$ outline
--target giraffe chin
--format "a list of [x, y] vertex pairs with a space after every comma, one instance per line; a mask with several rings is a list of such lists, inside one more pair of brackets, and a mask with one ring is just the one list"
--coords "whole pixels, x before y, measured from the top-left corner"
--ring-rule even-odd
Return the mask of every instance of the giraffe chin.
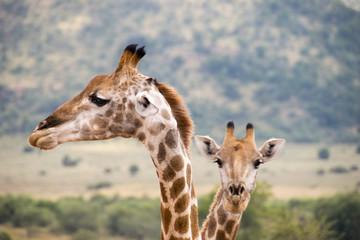
[[250, 200], [250, 194], [247, 193], [242, 196], [236, 195], [229, 197], [230, 196], [225, 196], [225, 206], [228, 212], [232, 213], [233, 214], [237, 214], [242, 213], [246, 209], [248, 204]]
[[59, 145], [58, 139], [49, 135], [45, 135], [40, 132], [36, 131], [29, 136], [28, 141], [31, 146], [39, 148], [43, 150], [50, 150], [54, 148]]

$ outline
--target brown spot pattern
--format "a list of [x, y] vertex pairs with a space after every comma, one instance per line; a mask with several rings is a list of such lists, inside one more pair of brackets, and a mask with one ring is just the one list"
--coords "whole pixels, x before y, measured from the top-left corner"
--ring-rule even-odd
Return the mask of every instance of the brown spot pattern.
[[161, 111], [161, 115], [167, 120], [170, 120], [170, 115], [166, 109], [162, 109]]
[[160, 143], [159, 146], [157, 157], [157, 158], [160, 163], [165, 160], [166, 155], [166, 151], [165, 147], [163, 143]]
[[118, 133], [122, 132], [122, 126], [120, 125], [114, 124], [109, 127], [109, 131], [113, 133]]
[[154, 149], [155, 149], [153, 144], [149, 142], [148, 144], [148, 148], [150, 152], [154, 151]]
[[169, 166], [167, 166], [164, 170], [162, 175], [162, 179], [166, 182], [168, 182], [172, 180], [175, 176], [176, 174], [174, 170]]
[[223, 225], [225, 222], [227, 218], [226, 212], [225, 211], [222, 206], [220, 206], [217, 212], [218, 218], [218, 223], [221, 225]]
[[123, 111], [124, 109], [124, 105], [123, 104], [119, 104], [117, 107], [118, 110]]
[[185, 216], [178, 217], [175, 221], [174, 226], [175, 230], [180, 233], [182, 234], [186, 233], [189, 229], [189, 215], [185, 215]]
[[176, 236], [172, 235], [171, 235], [169, 239], [170, 240], [192, 240], [189, 238], [175, 237]]
[[160, 183], [160, 188], [162, 199], [163, 202], [166, 203], [168, 202], [168, 199], [166, 194], [166, 190], [163, 183]]
[[118, 123], [122, 123], [123, 121], [123, 115], [124, 114], [120, 113], [116, 115], [114, 119], [114, 121]]
[[108, 121], [102, 118], [95, 118], [95, 119], [90, 121], [90, 125], [92, 126], [96, 125], [100, 128], [98, 129], [103, 129], [108, 125]]
[[170, 164], [172, 168], [176, 171], [180, 171], [182, 168], [183, 170], [184, 164], [183, 160], [181, 156], [182, 155], [177, 155], [175, 156], [170, 160]]
[[167, 133], [165, 137], [165, 141], [166, 145], [170, 148], [176, 148], [178, 144], [178, 132], [176, 130], [172, 129], [170, 129]]
[[134, 110], [135, 108], [134, 104], [131, 102], [129, 102], [127, 106], [129, 110]]
[[123, 132], [124, 134], [133, 135], [135, 134], [137, 129], [136, 129], [132, 126], [128, 126], [130, 127], [125, 128]]
[[225, 226], [225, 229], [226, 233], [230, 234], [231, 233], [232, 233], [234, 225], [235, 225], [235, 221], [234, 220], [231, 220], [227, 221], [227, 222]]
[[143, 125], [141, 120], [137, 119], [136, 120], [135, 118], [134, 123], [135, 128], [139, 128]]
[[222, 230], [218, 230], [216, 236], [216, 240], [226, 240], [225, 232]]
[[189, 204], [189, 196], [186, 192], [183, 196], [178, 199], [175, 203], [175, 212], [178, 213], [184, 212], [187, 208]]
[[216, 221], [213, 214], [210, 217], [210, 219], [208, 225], [208, 237], [210, 238], [214, 236], [216, 228]]
[[194, 186], [192, 182], [191, 191], [191, 196], [192, 198], [196, 198], [196, 196]]
[[149, 129], [148, 129], [150, 134], [155, 136], [159, 134], [165, 127], [166, 126], [162, 123], [154, 123], [152, 127]]
[[113, 111], [112, 110], [108, 110], [105, 114], [106, 117], [110, 117], [113, 113]]
[[190, 164], [187, 164], [186, 174], [187, 184], [190, 189], [191, 177], [191, 168]]
[[143, 142], [146, 138], [145, 134], [146, 133], [142, 132], [138, 134], [137, 137], [139, 140], [139, 141]]
[[191, 225], [192, 239], [195, 239], [199, 234], [198, 216], [198, 209], [196, 205], [192, 205], [191, 208], [191, 213], [190, 217]]
[[167, 234], [167, 233], [169, 229], [170, 224], [172, 216], [172, 215], [169, 209], [168, 208], [164, 208], [162, 204], [161, 207], [161, 213], [162, 223], [164, 227], [165, 234]]
[[170, 195], [172, 199], [176, 199], [182, 190], [184, 189], [185, 185], [185, 179], [186, 178], [182, 177], [178, 179], [174, 181], [174, 182], [170, 189]]

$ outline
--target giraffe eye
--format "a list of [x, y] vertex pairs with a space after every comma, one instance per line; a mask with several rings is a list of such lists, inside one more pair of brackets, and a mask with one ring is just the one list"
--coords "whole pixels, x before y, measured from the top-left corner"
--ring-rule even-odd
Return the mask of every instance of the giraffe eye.
[[101, 107], [105, 105], [110, 102], [110, 100], [104, 99], [97, 97], [95, 93], [89, 96], [90, 101], [99, 107]]
[[219, 159], [218, 158], [213, 162], [217, 163], [219, 168], [222, 168], [223, 162]]
[[259, 159], [255, 161], [254, 164], [254, 168], [257, 169], [259, 168], [260, 164], [261, 164], [264, 162], [260, 159]]

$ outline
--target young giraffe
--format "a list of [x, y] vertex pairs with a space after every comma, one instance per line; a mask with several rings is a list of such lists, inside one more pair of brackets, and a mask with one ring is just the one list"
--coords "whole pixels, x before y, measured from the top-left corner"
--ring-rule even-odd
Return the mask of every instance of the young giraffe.
[[98, 76], [91, 80], [85, 89], [78, 95], [62, 105], [38, 125], [34, 132], [29, 137], [29, 142], [32, 146], [44, 149], [52, 149], [63, 143], [77, 141], [98, 140], [119, 137], [131, 137], [136, 138], [143, 143], [150, 153], [160, 182], [161, 198], [161, 239], [200, 239], [197, 212], [197, 202], [193, 186], [191, 165], [188, 151], [190, 147], [193, 124], [186, 107], [179, 95], [171, 88], [153, 78], [140, 74], [137, 69], [138, 62], [145, 54], [144, 47], [136, 49], [136, 45], [130, 45], [125, 48], [115, 71], [111, 74]]
[[258, 150], [256, 146], [254, 130], [253, 125], [249, 123], [246, 127], [246, 136], [241, 139], [234, 138], [234, 124], [230, 121], [227, 125], [225, 138], [222, 147], [218, 146], [212, 138], [203, 136], [195, 136], [195, 143], [202, 154], [209, 159], [213, 160], [218, 164], [221, 178], [221, 185], [215, 197], [208, 216], [203, 225], [201, 233], [202, 239], [235, 239], [240, 224], [243, 211], [245, 210], [250, 200], [250, 195], [255, 188], [258, 169], [260, 164], [270, 161], [280, 154], [285, 144], [285, 139], [271, 139], [265, 142], [263, 146]]

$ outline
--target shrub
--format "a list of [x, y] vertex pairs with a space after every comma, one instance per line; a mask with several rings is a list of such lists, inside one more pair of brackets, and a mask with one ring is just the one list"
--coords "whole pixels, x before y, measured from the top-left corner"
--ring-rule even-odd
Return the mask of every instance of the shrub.
[[353, 165], [350, 167], [350, 171], [358, 171], [358, 166], [357, 165]]
[[39, 207], [34, 204], [28, 204], [30, 205], [25, 205], [23, 206], [19, 205], [16, 210], [16, 212], [12, 219], [14, 226], [19, 227], [39, 226], [44, 227], [49, 225], [53, 222], [55, 221], [55, 217], [54, 213], [49, 210], [48, 209]]
[[125, 200], [118, 201], [106, 207], [106, 229], [113, 235], [118, 235], [125, 236], [129, 238], [140, 239], [160, 239], [160, 211], [159, 207], [158, 200], [134, 199], [129, 199]]
[[70, 167], [72, 167], [77, 166], [77, 165], [80, 161], [80, 159], [71, 159], [69, 155], [65, 155], [62, 160], [62, 162], [63, 166]]
[[281, 216], [275, 224], [273, 230], [270, 234], [270, 239], [273, 240], [303, 239], [314, 240], [333, 240], [337, 239], [336, 234], [331, 228], [333, 226], [332, 222], [326, 222], [326, 219], [323, 217], [316, 218], [313, 216], [300, 215], [297, 211], [292, 210], [292, 211], [283, 210], [281, 213]]
[[325, 170], [323, 169], [318, 169], [316, 173], [317, 175], [321, 176], [325, 174]]
[[112, 186], [112, 183], [104, 181], [105, 182], [100, 182], [93, 184], [89, 185], [88, 188], [90, 190], [97, 190], [103, 188], [108, 188]]
[[332, 168], [331, 167], [330, 172], [340, 174], [349, 172], [350, 171], [346, 168], [342, 166], [337, 166]]
[[328, 149], [326, 148], [321, 148], [318, 153], [318, 158], [321, 159], [325, 160], [329, 158], [330, 154]]
[[105, 174], [109, 174], [112, 173], [112, 169], [110, 168], [105, 168], [104, 171]]
[[0, 240], [12, 240], [12, 238], [10, 234], [4, 231], [1, 231], [0, 234]]
[[340, 235], [341, 239], [348, 240], [355, 240], [359, 239], [360, 233], [359, 223], [360, 215], [360, 193], [355, 191], [344, 194], [339, 194], [333, 197], [329, 198], [322, 199], [318, 201], [315, 207], [315, 215], [324, 217], [327, 223], [332, 223], [331, 230], [335, 231], [339, 237]]
[[58, 204], [59, 213], [58, 214], [58, 218], [60, 225], [64, 231], [71, 234], [76, 233], [79, 229], [84, 229], [92, 231], [96, 231], [98, 227], [98, 220], [97, 216], [98, 216], [95, 206], [92, 205], [80, 199], [67, 199], [61, 200]]
[[96, 240], [98, 239], [97, 234], [93, 232], [88, 230], [81, 229], [75, 233], [72, 237], [72, 240]]
[[23, 152], [26, 153], [30, 153], [34, 151], [34, 148], [33, 148], [29, 146], [25, 146], [23, 149]]
[[138, 173], [139, 169], [138, 165], [134, 164], [130, 166], [129, 169], [131, 175], [133, 176]]
[[360, 154], [360, 144], [359, 144], [356, 149], [356, 153], [359, 154]]

